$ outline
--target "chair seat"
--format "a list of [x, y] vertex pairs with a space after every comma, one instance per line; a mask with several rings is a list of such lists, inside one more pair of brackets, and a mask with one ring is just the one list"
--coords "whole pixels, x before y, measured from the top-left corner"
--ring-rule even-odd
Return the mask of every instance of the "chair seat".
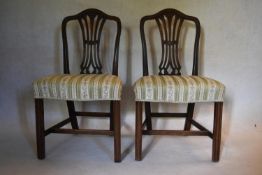
[[42, 98], [64, 100], [84, 101], [103, 100], [120, 100], [121, 98], [122, 83], [119, 77], [114, 75], [104, 74], [80, 74], [76, 75], [66, 74], [62, 74], [58, 75], [51, 75], [34, 81], [33, 85], [34, 87], [34, 98]]
[[214, 102], [223, 101], [223, 98], [225, 87], [223, 84], [213, 79], [197, 76], [173, 76], [167, 75], [163, 76], [154, 75], [150, 76], [145, 76], [136, 81], [134, 88], [136, 101], [164, 102], [179, 103], [207, 102]]

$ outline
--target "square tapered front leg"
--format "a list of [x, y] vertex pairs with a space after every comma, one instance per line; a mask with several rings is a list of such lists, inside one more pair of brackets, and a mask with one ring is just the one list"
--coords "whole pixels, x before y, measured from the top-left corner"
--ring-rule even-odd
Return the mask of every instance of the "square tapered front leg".
[[218, 162], [220, 158], [220, 154], [221, 136], [222, 120], [223, 102], [215, 102], [214, 113], [214, 120], [213, 133], [213, 137], [212, 154], [212, 161], [217, 162]]
[[117, 162], [121, 162], [121, 126], [120, 109], [120, 101], [113, 101], [113, 113], [114, 129], [114, 161]]
[[37, 151], [37, 155], [38, 159], [44, 159], [45, 157], [45, 135], [44, 130], [45, 132], [44, 125], [44, 108], [43, 99], [35, 99], [35, 108], [36, 126], [36, 133]]
[[142, 160], [142, 105], [143, 103], [138, 101], [137, 103], [136, 101], [136, 122], [135, 139], [135, 160], [139, 160], [138, 161]]

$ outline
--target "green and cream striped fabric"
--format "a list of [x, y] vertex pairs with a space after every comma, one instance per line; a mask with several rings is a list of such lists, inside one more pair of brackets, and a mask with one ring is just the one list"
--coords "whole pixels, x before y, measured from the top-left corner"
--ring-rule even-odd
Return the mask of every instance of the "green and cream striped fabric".
[[34, 92], [34, 97], [37, 98], [57, 99], [64, 100], [84, 101], [99, 100], [121, 100], [122, 83], [119, 77], [114, 75], [104, 74], [79, 74], [77, 75], [64, 74], [60, 75], [53, 75], [41, 78], [33, 82]]
[[136, 101], [164, 102], [179, 103], [207, 102], [212, 102], [223, 101], [223, 97], [225, 89], [225, 86], [221, 83], [215, 80], [209, 78], [197, 76], [161, 76], [154, 75], [150, 76], [145, 76], [136, 81], [134, 88]]

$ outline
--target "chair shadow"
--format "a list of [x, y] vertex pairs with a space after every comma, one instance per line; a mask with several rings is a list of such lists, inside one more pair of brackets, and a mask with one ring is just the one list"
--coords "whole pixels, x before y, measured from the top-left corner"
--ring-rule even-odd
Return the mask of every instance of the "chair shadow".
[[222, 116], [222, 121], [223, 119], [222, 123], [221, 144], [221, 152], [222, 154], [224, 147], [225, 149], [225, 144], [228, 139], [229, 141], [229, 136], [231, 131], [232, 125], [232, 106], [234, 106], [233, 101], [229, 100], [230, 98], [227, 96], [225, 96], [224, 104], [224, 108]]
[[28, 109], [32, 109], [34, 108], [33, 101], [33, 96], [27, 94], [30, 94], [30, 90], [21, 90], [18, 94], [16, 102], [17, 102], [19, 118], [18, 118], [22, 134], [25, 138], [26, 140], [29, 144], [33, 151], [34, 150], [36, 153], [36, 143], [34, 133], [34, 128], [32, 122], [29, 121], [34, 121], [32, 118], [33, 115], [29, 113]]
[[[111, 159], [112, 159], [114, 154], [111, 148], [112, 148], [113, 142], [113, 137], [110, 138], [110, 144], [107, 144], [103, 141], [98, 138], [100, 137], [93, 137], [93, 140], [98, 147]], [[121, 150], [121, 160], [123, 161], [132, 151], [134, 147], [135, 142], [134, 141], [134, 136], [132, 135], [126, 134], [128, 135], [123, 135], [121, 136], [121, 140], [125, 139], [126, 140], [131, 140], [127, 145], [124, 149]], [[123, 145], [122, 142], [121, 145]]]
[[131, 126], [124, 121], [123, 123], [123, 127], [127, 130], [127, 132], [131, 134], [125, 134], [122, 138], [131, 140], [128, 144], [124, 149], [122, 153], [122, 159], [125, 159], [126, 158], [128, 154], [130, 154], [134, 148], [135, 143], [134, 140], [135, 140], [134, 136], [133, 132], [134, 134], [134, 131]]
[[146, 144], [142, 152], [142, 160], [145, 156], [146, 158], [146, 155], [150, 152], [160, 139], [160, 137], [158, 136], [149, 136], [151, 137], [149, 143]]
[[[35, 130], [35, 126], [34, 122], [31, 121], [35, 121], [34, 106], [34, 102], [32, 86], [30, 85], [33, 83], [29, 82], [31, 83], [23, 89], [20, 89], [17, 96], [16, 101], [18, 109], [19, 118], [18, 118], [22, 134], [25, 138], [26, 140], [29, 144], [32, 149], [36, 152]], [[60, 30], [60, 26], [58, 26], [55, 35], [55, 44], [57, 47], [54, 51], [55, 58], [60, 58], [60, 54], [59, 49], [61, 44]], [[55, 72], [59, 72], [61, 69], [60, 67], [61, 59], [54, 59], [54, 68]], [[27, 77], [32, 79], [36, 76], [32, 75], [31, 75]]]

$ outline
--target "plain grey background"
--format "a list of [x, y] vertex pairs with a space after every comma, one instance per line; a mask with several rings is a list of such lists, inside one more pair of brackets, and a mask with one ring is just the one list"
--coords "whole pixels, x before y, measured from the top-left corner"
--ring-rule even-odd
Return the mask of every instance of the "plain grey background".
[[[0, 7], [0, 108], [0, 174], [7, 174], [62, 174], [124, 174], [146, 173], [157, 174], [191, 174], [196, 172], [206, 174], [210, 172], [217, 174], [262, 174], [261, 166], [262, 126], [261, 114], [262, 110], [262, 82], [260, 76], [262, 72], [261, 66], [262, 36], [261, 10], [262, 2], [258, 0], [216, 0], [212, 1], [206, 0], [160, 0], [135, 0], [131, 1], [123, 0], [98, 0], [94, 1], [84, 0], [44, 0], [0, 0]], [[199, 18], [202, 26], [201, 47], [201, 65], [200, 69], [201, 75], [212, 77], [219, 80], [225, 84], [226, 88], [225, 104], [223, 113], [222, 154], [220, 163], [216, 164], [211, 163], [211, 141], [205, 138], [193, 138], [145, 137], [145, 142], [151, 146], [145, 159], [141, 162], [135, 162], [133, 145], [134, 137], [134, 97], [132, 89], [133, 84], [142, 74], [142, 58], [139, 28], [139, 21], [142, 16], [154, 13], [166, 7], [174, 8]], [[63, 17], [77, 13], [87, 8], [98, 8], [110, 14], [120, 17], [122, 22], [122, 31], [119, 61], [119, 73], [124, 85], [121, 110], [123, 141], [122, 151], [125, 155], [122, 164], [114, 164], [112, 158], [112, 138], [102, 137], [74, 136], [51, 136], [47, 140], [47, 159], [43, 161], [38, 161], [35, 156], [35, 127], [32, 85], [33, 80], [45, 75], [57, 73], [62, 73], [62, 50], [61, 31], [60, 27]], [[66, 105], [57, 101], [46, 101], [46, 107], [47, 125], [57, 121], [66, 115]], [[197, 119], [208, 126], [212, 126], [213, 106], [208, 104], [199, 104], [196, 110]], [[93, 120], [91, 121], [82, 121], [83, 126], [91, 126], [97, 128], [106, 127], [108, 121]], [[155, 121], [156, 125], [163, 128], [177, 127], [182, 121], [172, 121]], [[156, 107], [160, 110], [172, 111], [173, 105]], [[97, 109], [96, 105], [87, 104], [88, 108]], [[185, 52], [184, 58], [190, 57], [189, 53]], [[156, 165], [160, 167], [152, 172]]]

